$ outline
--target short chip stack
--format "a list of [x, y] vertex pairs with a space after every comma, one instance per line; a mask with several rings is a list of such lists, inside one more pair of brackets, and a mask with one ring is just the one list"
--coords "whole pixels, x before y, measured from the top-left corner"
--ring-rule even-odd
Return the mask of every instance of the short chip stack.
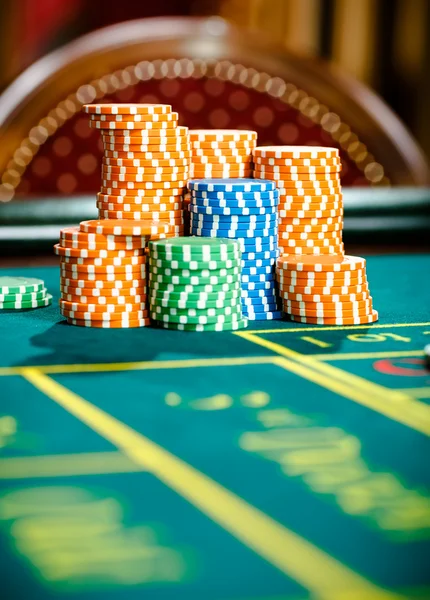
[[242, 130], [189, 130], [192, 155], [190, 173], [190, 178], [223, 178], [252, 177], [252, 152], [256, 145], [257, 135], [256, 131]]
[[368, 286], [365, 267], [366, 263], [365, 259], [353, 256], [327, 255], [317, 257], [312, 255], [301, 256], [285, 255], [277, 259], [277, 271], [281, 297], [284, 303], [284, 310], [292, 320], [302, 323], [329, 325], [355, 325], [372, 323], [378, 320], [378, 312], [373, 309], [372, 300]]
[[247, 322], [242, 313], [240, 282], [241, 264], [241, 254], [239, 244], [236, 240], [190, 238], [170, 238], [149, 243], [149, 296], [150, 316], [162, 328], [189, 331], [231, 331], [246, 328]]
[[162, 104], [93, 104], [83, 106], [84, 111], [90, 115], [90, 126], [101, 130], [104, 151], [102, 166], [102, 187], [97, 196], [97, 204], [100, 218], [105, 219], [159, 220], [172, 226], [169, 235], [183, 235], [183, 196], [185, 183], [189, 176], [189, 168], [191, 155], [187, 128], [178, 126], [178, 114], [171, 111], [171, 106]]
[[146, 306], [146, 264], [145, 249], [151, 235], [158, 237], [168, 234], [171, 226], [165, 223], [146, 221], [101, 220], [81, 222], [80, 226], [63, 229], [60, 234], [60, 243], [55, 246], [55, 253], [60, 256], [60, 289], [61, 293], [60, 306], [61, 313], [70, 324], [87, 327], [114, 328], [143, 327], [150, 323]]
[[241, 270], [242, 306], [243, 314], [250, 320], [266, 320], [282, 318], [282, 313], [279, 309], [276, 286], [275, 262], [278, 255], [277, 240], [278, 208], [279, 194], [272, 181], [248, 179], [189, 180], [188, 185], [191, 192], [190, 204], [191, 234], [208, 238], [232, 238], [238, 241], [242, 253]]
[[283, 253], [300, 255], [309, 254], [319, 255], [332, 254], [344, 254], [342, 239], [343, 219], [343, 203], [340, 182], [341, 163], [337, 148], [301, 146], [270, 146], [254, 148], [254, 177], [274, 180], [280, 193], [278, 234], [279, 238], [279, 247]]
[[34, 309], [49, 306], [52, 301], [52, 296], [48, 293], [43, 280], [33, 278], [4, 276], [0, 278], [0, 310], [15, 310]]

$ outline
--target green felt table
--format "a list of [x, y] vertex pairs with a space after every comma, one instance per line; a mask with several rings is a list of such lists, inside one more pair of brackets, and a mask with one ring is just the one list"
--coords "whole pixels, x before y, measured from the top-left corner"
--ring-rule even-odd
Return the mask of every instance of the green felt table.
[[4, 599], [157, 600], [346, 600], [430, 598], [430, 501], [429, 492], [430, 374], [424, 366], [423, 346], [430, 341], [430, 256], [371, 256], [368, 261], [368, 279], [380, 321], [372, 326], [329, 327], [306, 326], [284, 321], [258, 323], [239, 333], [183, 333], [149, 328], [130, 330], [94, 330], [68, 326], [58, 313], [59, 277], [58, 268], [8, 269], [0, 273], [43, 277], [55, 302], [46, 309], [0, 314], [0, 577]]

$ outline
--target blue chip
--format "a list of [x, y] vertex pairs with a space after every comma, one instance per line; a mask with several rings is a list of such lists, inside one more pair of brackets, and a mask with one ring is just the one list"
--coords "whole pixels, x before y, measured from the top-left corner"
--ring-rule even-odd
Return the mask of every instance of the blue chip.
[[273, 273], [263, 273], [254, 275], [246, 274], [241, 273], [241, 283], [260, 282], [271, 281], [275, 281], [275, 274]]
[[[264, 242], [260, 240], [263, 238], [258, 238], [257, 242], [255, 237], [254, 239], [248, 238], [238, 238], [237, 241], [239, 244], [240, 249], [242, 253], [252, 252], [257, 253], [263, 253], [267, 251], [272, 251], [277, 250], [278, 244], [277, 240], [272, 242]], [[269, 237], [265, 239], [270, 239]]]
[[243, 313], [243, 316], [247, 316], [248, 320], [254, 321], [269, 320], [279, 320], [283, 318], [283, 312], [281, 311], [277, 311], [275, 312], [271, 312], [249, 313]]
[[[253, 223], [230, 223], [218, 222], [214, 223], [204, 220], [192, 220], [190, 223], [193, 228], [200, 229], [207, 229], [213, 231], [225, 230], [226, 231], [246, 231], [253, 232], [272, 229], [273, 231], [271, 235], [277, 235], [277, 222], [273, 223], [269, 222]], [[263, 233], [260, 234], [254, 233], [255, 237], [262, 237]]]
[[[276, 296], [273, 295], [269, 296], [262, 296], [241, 298], [241, 300], [243, 307], [249, 307], [249, 310], [256, 312], [264, 310], [275, 311], [279, 309]], [[246, 310], [246, 308], [243, 309]]]
[[233, 192], [217, 191], [192, 191], [190, 195], [194, 198], [217, 200], [234, 200], [239, 201], [243, 200], [254, 201], [264, 200], [265, 201], [279, 199], [279, 189], [274, 189], [271, 191], [261, 192], [257, 191], [251, 192], [247, 192], [237, 191]]
[[279, 199], [255, 200], [212, 199], [193, 197], [190, 198], [190, 204], [194, 206], [200, 206], [218, 208], [223, 208], [230, 207], [235, 209], [246, 208], [254, 209], [261, 208], [271, 208], [278, 207], [280, 203]]
[[[271, 261], [273, 260], [276, 261], [276, 259], [279, 255], [278, 249], [274, 249], [276, 250], [261, 252], [242, 252], [242, 267], [244, 261]], [[255, 266], [258, 266], [257, 262]], [[265, 264], [264, 262], [260, 264]]]
[[271, 281], [255, 282], [241, 282], [241, 289], [245, 291], [254, 290], [276, 290], [276, 284], [272, 279]]
[[[273, 236], [275, 230], [271, 229], [255, 229], [251, 230], [239, 229], [235, 230], [219, 229], [214, 229], [200, 228], [193, 225], [190, 232], [194, 235], [204, 237], [222, 237], [230, 239], [252, 240], [256, 239], [262, 241], [259, 243], [263, 243], [263, 240], [269, 236]], [[258, 241], [255, 245], [258, 246]]]
[[190, 215], [190, 218], [195, 221], [202, 221], [210, 223], [240, 223], [244, 224], [272, 222], [278, 220], [278, 215], [277, 211], [266, 214], [258, 215], [243, 215], [209, 214], [192, 211]]
[[189, 207], [189, 211], [194, 214], [211, 215], [221, 215], [226, 216], [231, 215], [246, 216], [250, 215], [255, 216], [261, 216], [265, 215], [278, 214], [278, 210], [277, 206], [261, 207], [220, 207], [204, 206], [191, 203]]
[[260, 192], [271, 191], [275, 189], [275, 182], [270, 180], [246, 178], [221, 178], [219, 179], [193, 179], [188, 181], [187, 185], [188, 189], [193, 190], [213, 192], [219, 191], [232, 192], [254, 192], [252, 191]]
[[260, 289], [252, 290], [248, 290], [241, 288], [241, 300], [248, 299], [254, 299], [263, 298], [268, 300], [272, 299], [274, 303], [278, 296], [276, 287], [269, 290]]
[[265, 266], [242, 266], [241, 273], [243, 275], [249, 275], [270, 274], [275, 275], [274, 261], [273, 263]]

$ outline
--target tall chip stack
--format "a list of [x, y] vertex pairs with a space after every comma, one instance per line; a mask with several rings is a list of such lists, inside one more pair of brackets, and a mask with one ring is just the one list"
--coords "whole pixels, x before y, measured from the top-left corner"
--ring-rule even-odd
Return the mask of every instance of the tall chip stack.
[[338, 150], [334, 148], [301, 146], [270, 146], [254, 148], [254, 177], [269, 179], [275, 182], [280, 194], [279, 209], [279, 246], [282, 253], [301, 255], [306, 254], [343, 254], [342, 232], [343, 222], [343, 202], [340, 181], [341, 164]]
[[337, 148], [298, 146], [270, 146], [254, 148], [254, 176], [273, 180], [279, 191], [279, 247], [282, 254], [277, 261], [277, 277], [284, 310], [294, 322], [334, 325], [362, 324], [376, 322], [379, 314], [374, 310], [368, 286], [364, 259], [345, 255], [342, 238], [343, 224], [343, 203], [340, 180], [341, 162]]
[[188, 237], [190, 238], [173, 238], [150, 242], [149, 275], [149, 298], [150, 316], [160, 327], [185, 331], [229, 331], [241, 329], [247, 326], [247, 319], [243, 317], [242, 312], [240, 279], [241, 267], [241, 255], [239, 242], [235, 240], [227, 240], [208, 238]]
[[277, 243], [278, 207], [279, 194], [272, 181], [258, 180], [242, 178], [232, 179], [197, 179], [188, 181], [188, 187], [191, 191], [190, 202], [191, 234], [207, 238], [215, 238], [236, 239], [242, 252], [241, 263], [241, 289], [243, 314], [250, 320], [269, 320], [282, 318], [282, 313], [279, 308], [276, 286], [275, 264], [278, 253]]
[[97, 196], [97, 204], [100, 219], [153, 219], [171, 224], [170, 236], [184, 235], [183, 210], [183, 197], [189, 173], [191, 155], [187, 128], [178, 126], [178, 113], [172, 111], [170, 105], [158, 104], [95, 104], [84, 106], [84, 111], [90, 115], [90, 127], [101, 130], [104, 152], [102, 162], [102, 187]]
[[[191, 159], [190, 178], [200, 179], [207, 178], [227, 178], [252, 177], [252, 152], [257, 142], [257, 132], [250, 130], [235, 130], [211, 129], [209, 130], [190, 130]], [[186, 195], [186, 209], [189, 205], [189, 196]], [[185, 219], [189, 218], [185, 211]]]
[[144, 327], [150, 323], [146, 306], [146, 262], [145, 249], [151, 236], [159, 237], [169, 233], [170, 225], [166, 223], [146, 221], [95, 220], [81, 222], [80, 226], [63, 229], [60, 233], [60, 243], [54, 247], [56, 254], [60, 256], [60, 311], [70, 324], [87, 327], [110, 328]]

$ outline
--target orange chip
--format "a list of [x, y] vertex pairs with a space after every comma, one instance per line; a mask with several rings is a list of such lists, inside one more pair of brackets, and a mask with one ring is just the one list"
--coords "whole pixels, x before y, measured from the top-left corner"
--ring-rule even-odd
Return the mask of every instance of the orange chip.
[[213, 141], [241, 141], [248, 140], [253, 141], [257, 139], [257, 132], [250, 130], [241, 130], [215, 129], [201, 130], [194, 129], [196, 130], [189, 130], [190, 141], [208, 142]]
[[68, 272], [75, 273], [101, 274], [110, 274], [133, 273], [137, 275], [146, 273], [146, 267], [145, 263], [126, 265], [128, 264], [116, 265], [111, 265], [107, 264], [101, 265], [96, 265], [92, 263], [83, 263], [85, 264], [78, 263], [66, 262], [62, 261], [60, 265], [60, 269], [63, 274]]
[[110, 179], [111, 180], [102, 179], [102, 186], [99, 191], [106, 194], [113, 195], [118, 191], [125, 192], [118, 195], [130, 195], [130, 190], [136, 190], [143, 189], [141, 190], [153, 189], [162, 189], [166, 190], [169, 189], [184, 188], [186, 184], [186, 179], [178, 180], [173, 177], [169, 179], [159, 180], [155, 181], [155, 176], [153, 181], [117, 181]]
[[345, 285], [336, 285], [332, 281], [333, 285], [329, 284], [324, 286], [314, 285], [306, 285], [301, 282], [290, 285], [283, 285], [280, 290], [282, 298], [285, 295], [292, 294], [309, 296], [320, 295], [338, 295], [345, 296], [351, 294], [358, 294], [362, 293], [367, 295], [369, 294], [369, 290], [367, 282], [359, 284], [360, 283], [352, 283]]
[[341, 242], [342, 230], [323, 231], [317, 232], [312, 232], [296, 231], [294, 230], [291, 232], [283, 230], [278, 230], [278, 233], [284, 234], [282, 239], [292, 239], [301, 240], [305, 241], [309, 239], [315, 240], [320, 239], [327, 239], [331, 240], [334, 239]]
[[189, 174], [189, 164], [185, 165], [177, 166], [140, 167], [110, 166], [102, 165], [102, 178], [108, 179], [113, 178], [118, 178], [120, 181], [123, 176], [132, 180], [137, 180], [138, 182], [140, 176], [150, 178], [158, 176], [169, 178], [174, 175], [185, 177]]
[[[80, 288], [86, 295], [90, 295], [88, 291], [93, 290], [93, 294], [99, 290], [101, 295], [108, 295], [117, 293], [129, 295], [142, 294], [146, 293], [146, 281], [139, 277], [139, 278], [128, 280], [104, 280], [100, 279], [94, 280], [88, 280], [82, 279], [81, 281], [64, 277], [60, 277], [60, 290], [68, 290], [70, 294], [72, 289]], [[74, 293], [78, 293], [76, 290]]]
[[61, 300], [65, 302], [92, 306], [93, 305], [103, 308], [113, 305], [120, 307], [132, 304], [137, 305], [144, 304], [147, 299], [147, 295], [143, 293], [142, 294], [136, 293], [136, 295], [125, 295], [128, 290], [119, 290], [119, 295], [99, 295], [94, 295], [94, 292], [101, 292], [97, 289], [91, 289], [66, 287], [61, 288]]
[[194, 139], [190, 135], [190, 142], [193, 149], [205, 151], [216, 150], [222, 151], [248, 149], [253, 150], [256, 146], [256, 140], [252, 140], [246, 139], [242, 140], [238, 140], [210, 141], [201, 141]]
[[143, 250], [142, 248], [127, 250], [105, 250], [107, 249], [96, 250], [73, 248], [69, 248], [59, 244], [54, 245], [54, 253], [62, 257], [69, 257], [93, 259], [100, 259], [121, 258], [143, 256]]
[[318, 293], [311, 294], [307, 294], [296, 292], [295, 293], [291, 292], [283, 291], [281, 295], [283, 300], [293, 303], [303, 303], [310, 306], [318, 303], [329, 304], [337, 302], [355, 302], [369, 299], [373, 299], [369, 294], [368, 288], [366, 291], [362, 291], [358, 293], [342, 294], [316, 294]]
[[130, 320], [125, 323], [121, 321], [90, 321], [77, 319], [67, 318], [67, 322], [71, 325], [94, 328], [138, 328], [148, 326], [152, 323], [149, 318], [140, 319], [136, 320]]
[[[153, 212], [143, 212], [138, 210], [133, 212], [131, 211], [113, 211], [101, 209], [99, 211], [99, 216], [103, 219], [113, 220], [112, 219], [138, 220], [147, 218], [151, 218], [154, 222], [158, 223], [159, 222], [168, 223], [172, 225], [179, 225], [183, 226], [183, 215], [181, 210], [180, 216], [165, 216], [162, 218], [153, 214]], [[176, 230], [172, 229], [171, 230], [163, 233], [168, 233]]]
[[341, 170], [341, 166], [328, 166], [310, 167], [302, 166], [298, 167], [294, 166], [289, 167], [287, 166], [266, 166], [256, 162], [255, 169], [268, 175], [275, 174], [281, 175], [286, 177], [297, 175], [299, 179], [301, 178], [312, 178], [314, 174], [316, 179], [319, 176], [325, 175], [327, 179], [337, 177]]
[[292, 203], [300, 203], [312, 205], [314, 204], [335, 203], [343, 203], [343, 194], [326, 194], [328, 195], [315, 194], [313, 193], [308, 195], [285, 195], [280, 196], [279, 205], [277, 205], [281, 208]]
[[158, 149], [139, 151], [140, 146], [133, 146], [129, 145], [127, 146], [133, 150], [123, 150], [117, 146], [112, 151], [105, 149], [103, 154], [104, 159], [120, 159], [146, 161], [150, 161], [154, 159], [169, 160], [176, 157], [179, 159], [183, 158], [191, 160], [191, 154], [185, 145], [182, 150], [174, 150], [173, 152], [169, 152]]
[[290, 319], [293, 321], [303, 323], [323, 325], [356, 325], [372, 323], [376, 322], [378, 319], [378, 312], [374, 309], [370, 314], [362, 316], [346, 316], [333, 318], [325, 317], [305, 317], [290, 315]]
[[107, 122], [122, 123], [152, 123], [177, 122], [179, 116], [177, 112], [172, 112], [168, 113], [142, 113], [132, 114], [128, 113], [114, 114], [92, 114], [90, 117], [90, 122], [98, 122], [103, 123]]
[[[155, 138], [161, 137], [163, 138], [168, 137], [177, 138], [188, 137], [188, 128], [183, 126], [176, 127], [170, 127], [169, 129], [153, 130], [133, 130], [127, 131], [114, 129], [110, 130], [104, 130], [100, 133], [104, 136], [132, 137], [140, 138], [144, 137]], [[137, 144], [142, 142], [133, 142]], [[152, 140], [151, 143], [155, 143]]]
[[90, 120], [89, 125], [91, 128], [108, 130], [122, 130], [120, 131], [129, 130], [155, 131], [164, 130], [173, 130], [177, 128], [177, 120], [163, 121], [154, 122], [152, 121], [115, 121], [111, 120], [107, 121], [94, 120]]
[[177, 170], [169, 167], [159, 170], [155, 169], [151, 172], [146, 170], [144, 173], [118, 173], [102, 169], [102, 180], [108, 182], [112, 181], [121, 183], [123, 182], [142, 183], [154, 181], [158, 182], [169, 181], [182, 181], [187, 179], [189, 171], [188, 167], [186, 168], [181, 168]]
[[372, 307], [372, 297], [368, 296], [367, 298], [353, 301], [349, 299], [342, 301], [333, 301], [327, 300], [315, 302], [316, 301], [301, 301], [286, 299], [284, 299], [284, 306], [288, 311], [292, 310], [292, 314], [297, 314], [296, 310], [304, 310], [305, 312], [312, 311], [320, 311], [318, 310], [333, 312], [339, 311], [339, 312], [367, 310]]
[[322, 258], [310, 255], [301, 257], [282, 256], [277, 259], [277, 269], [293, 270], [298, 272], [311, 272], [313, 276], [317, 277], [319, 272], [333, 272], [334, 276], [337, 272], [344, 271], [348, 271], [355, 272], [364, 270], [366, 265], [365, 259], [353, 256], [337, 256], [339, 255], [327, 256]]
[[190, 152], [188, 145], [184, 143], [168, 144], [162, 142], [156, 145], [152, 145], [143, 143], [129, 143], [130, 139], [129, 137], [127, 142], [121, 143], [114, 143], [110, 140], [103, 140], [103, 144], [104, 156], [110, 158], [121, 158], [132, 159], [136, 158], [145, 159], [149, 153], [149, 155], [178, 154], [188, 156]]
[[121, 258], [117, 257], [101, 258], [64, 257], [61, 257], [60, 264], [68, 268], [67, 265], [76, 265], [83, 264], [81, 265], [106, 266], [120, 266], [141, 265], [146, 263], [146, 256], [142, 254], [139, 256], [125, 257]]
[[[132, 212], [153, 213], [162, 214], [165, 216], [177, 216], [182, 215], [183, 209], [182, 203], [162, 204], [133, 204], [116, 202], [118, 203], [98, 201], [96, 204], [97, 208], [103, 210]], [[151, 218], [149, 215], [145, 218]]]
[[126, 103], [103, 103], [99, 104], [87, 104], [82, 107], [82, 109], [85, 113], [93, 115], [106, 114], [160, 114], [171, 113], [172, 108], [169, 104], [133, 103], [128, 104]]
[[342, 165], [340, 158], [328, 158], [310, 159], [302, 158], [304, 159], [290, 158], [263, 158], [254, 154], [253, 159], [255, 163], [268, 166], [278, 166], [283, 168], [298, 167], [341, 167]]
[[277, 181], [290, 181], [294, 182], [309, 181], [313, 181], [321, 185], [327, 183], [327, 185], [339, 185], [339, 172], [329, 173], [300, 173], [278, 172], [268, 168], [263, 170], [259, 165], [254, 165], [255, 178], [276, 180]]
[[283, 223], [281, 227], [278, 224], [278, 233], [294, 233], [298, 234], [303, 233], [308, 233], [317, 235], [321, 233], [327, 232], [340, 231], [342, 230], [342, 223], [337, 223], [325, 225], [311, 226], [313, 225], [294, 225]]
[[143, 167], [143, 168], [152, 167], [189, 166], [190, 161], [186, 154], [188, 153], [155, 153], [154, 157], [150, 152], [144, 155], [149, 158], [142, 159], [138, 158], [114, 158], [104, 157], [102, 163], [103, 166], [116, 167], [136, 168]]
[[84, 232], [95, 233], [100, 235], [129, 236], [150, 236], [157, 233], [169, 233], [169, 225], [149, 220], [138, 220], [134, 221], [120, 220], [94, 220], [82, 221], [80, 224], [80, 230]]
[[[76, 301], [67, 300], [62, 298], [59, 301], [60, 308], [70, 311], [95, 312], [101, 313], [106, 312], [128, 312], [138, 310], [145, 310], [145, 301], [137, 301], [138, 296], [132, 297], [130, 302], [124, 302], [122, 305], [117, 302], [118, 298], [114, 298], [113, 302], [111, 297], [99, 297], [97, 302], [97, 298], [89, 298], [90, 302], [82, 301], [82, 297], [78, 297]], [[106, 303], [98, 302], [101, 300]]]
[[317, 211], [334, 210], [343, 209], [343, 201], [331, 203], [327, 202], [316, 203], [309, 203], [298, 200], [297, 202], [284, 202], [278, 210], [280, 217], [288, 217], [291, 212], [298, 211], [308, 211], [312, 212]]
[[73, 319], [99, 321], [123, 321], [141, 319], [148, 317], [148, 310], [140, 310], [136, 309], [132, 311], [128, 311], [120, 310], [116, 312], [101, 312], [79, 311], [74, 311], [61, 308], [60, 311], [63, 316]]
[[336, 311], [322, 310], [306, 310], [302, 309], [288, 308], [288, 310], [284, 303], [284, 311], [290, 315], [314, 318], [319, 317], [324, 318], [347, 317], [354, 317], [352, 316], [362, 317], [366, 315], [371, 314], [372, 310], [372, 305], [370, 302], [369, 305], [365, 307], [355, 310]]
[[280, 158], [309, 159], [334, 158], [339, 159], [339, 151], [337, 148], [314, 146], [260, 146], [255, 148], [254, 153], [255, 157], [270, 158]]

